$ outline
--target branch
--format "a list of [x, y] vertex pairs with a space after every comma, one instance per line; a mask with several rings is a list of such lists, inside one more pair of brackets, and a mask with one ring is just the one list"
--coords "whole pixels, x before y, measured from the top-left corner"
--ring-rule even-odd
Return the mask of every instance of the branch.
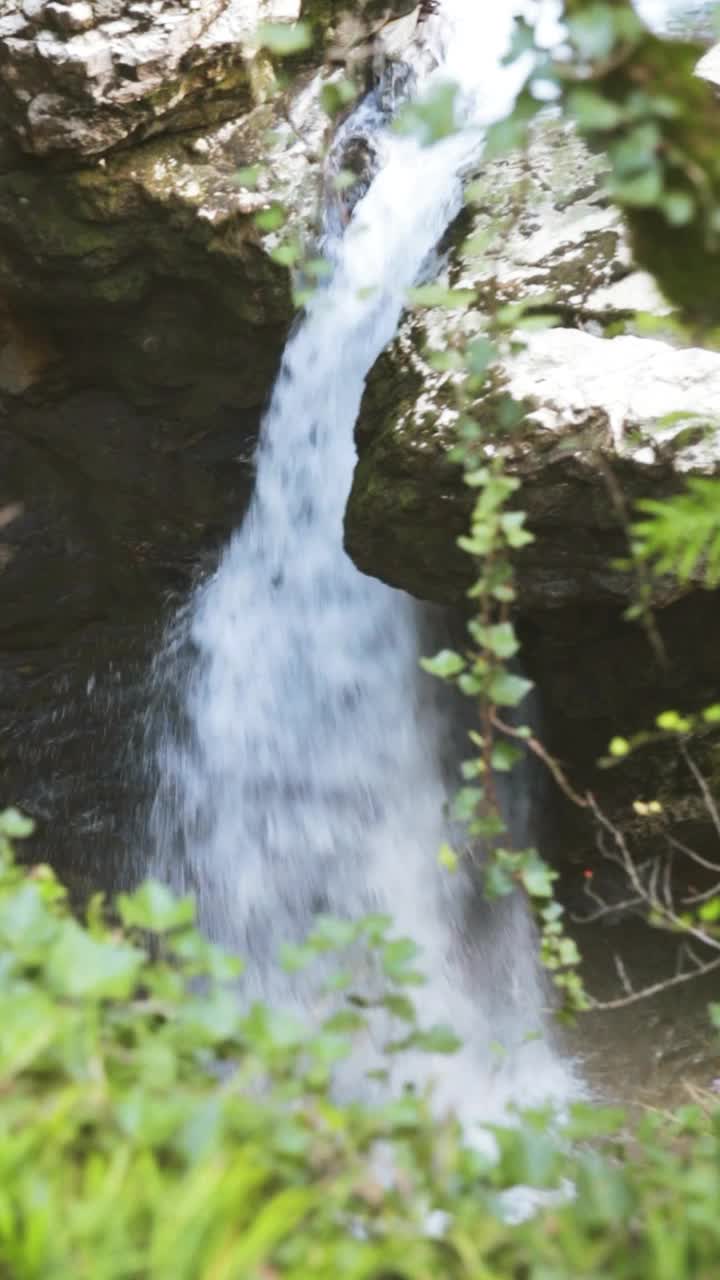
[[[593, 1010], [610, 1010], [622, 1008], [661, 993], [670, 988], [701, 977], [720, 968], [720, 956], [698, 968], [672, 977], [636, 991], [631, 991], [624, 996], [610, 1001], [592, 1001]], [[622, 985], [626, 985], [626, 978]]]
[[495, 710], [491, 717], [492, 725], [499, 731], [517, 740], [521, 741], [544, 763], [563, 792], [574, 804], [582, 808], [588, 808], [590, 799], [582, 796], [573, 788], [559, 762], [550, 755], [539, 740], [534, 736], [527, 737], [522, 732], [500, 719]]
[[706, 780], [691, 756], [685, 742], [680, 742], [680, 748], [681, 754], [692, 773], [697, 783], [713, 823], [716, 833], [720, 839], [720, 815], [714, 798], [711, 793]]

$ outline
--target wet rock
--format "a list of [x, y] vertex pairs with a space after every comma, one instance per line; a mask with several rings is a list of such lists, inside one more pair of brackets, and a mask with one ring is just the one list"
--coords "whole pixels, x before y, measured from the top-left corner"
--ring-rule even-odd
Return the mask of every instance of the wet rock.
[[185, 597], [243, 515], [252, 485], [252, 455], [262, 405], [241, 414], [219, 394], [217, 407], [201, 429], [168, 413], [142, 412], [117, 394], [86, 390], [57, 400], [50, 406], [13, 403], [0, 421], [0, 805], [17, 802], [37, 820], [37, 833], [27, 850], [29, 857], [48, 857], [79, 890], [126, 884], [143, 862], [129, 840], [134, 810], [142, 807], [147, 776], [142, 764], [142, 727], [148, 704], [150, 661], [160, 645], [163, 615]]

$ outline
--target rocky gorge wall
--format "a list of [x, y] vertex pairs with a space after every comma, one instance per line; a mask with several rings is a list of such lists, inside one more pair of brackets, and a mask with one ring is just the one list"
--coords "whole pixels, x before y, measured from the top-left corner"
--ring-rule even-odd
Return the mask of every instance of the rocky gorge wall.
[[[320, 105], [320, 62], [369, 57], [367, 40], [393, 16], [413, 8], [406, 0], [351, 6], [309, 0], [301, 8], [315, 38], [286, 91], [277, 87], [273, 65], [252, 39], [258, 24], [298, 18], [300, 0], [118, 0], [66, 3], [26, 0], [0, 5], [0, 802], [22, 804], [38, 821], [36, 849], [66, 856], [69, 870], [86, 884], [122, 881], [129, 811], [140, 799], [137, 747], [128, 726], [141, 723], [147, 697], [146, 672], [164, 618], [242, 515], [252, 481], [252, 455], [262, 411], [295, 310], [288, 268], [273, 257], [279, 234], [256, 227], [255, 215], [278, 199], [290, 210], [286, 230], [308, 241], [316, 231], [327, 117]], [[238, 180], [237, 175], [270, 158], [271, 178]]]
[[[591, 786], [610, 815], [636, 836], [656, 839], [657, 832], [634, 816], [633, 800], [659, 796], [668, 822], [678, 821], [696, 839], [710, 817], [692, 775], [671, 746], [659, 746], [609, 772], [596, 767], [613, 736], [651, 728], [659, 711], [697, 709], [717, 699], [720, 611], [716, 594], [665, 579], [654, 586], [654, 619], [667, 662], [661, 661], [644, 628], [624, 615], [638, 600], [638, 578], [617, 564], [628, 556], [628, 523], [636, 498], [663, 498], [680, 490], [687, 475], [716, 473], [720, 461], [720, 354], [689, 346], [673, 329], [671, 311], [651, 277], [634, 267], [621, 218], [603, 191], [603, 166], [551, 112], [536, 125], [528, 152], [494, 161], [474, 183], [474, 213], [462, 215], [447, 239], [442, 279], [451, 287], [476, 291], [477, 310], [410, 309], [396, 339], [379, 360], [370, 378], [358, 427], [359, 462], [346, 516], [346, 546], [360, 569], [465, 615], [474, 566], [455, 541], [467, 529], [474, 497], [448, 456], [459, 415], [451, 373], [436, 371], [430, 355], [483, 331], [483, 308], [536, 298], [549, 326], [520, 336], [524, 346], [501, 370], [500, 385], [528, 408], [528, 417], [513, 440], [511, 468], [521, 483], [516, 500], [537, 540], [516, 555], [518, 625], [524, 641], [522, 660], [541, 693], [543, 738], [580, 790]], [[595, 827], [552, 790], [543, 805], [548, 856], [584, 866], [594, 858]], [[493, 428], [497, 397], [492, 390], [474, 405], [475, 417]], [[697, 744], [708, 777], [717, 778], [716, 750]]]
[[[290, 88], [270, 95], [274, 69], [250, 38], [258, 22], [298, 17], [299, 0], [25, 0], [0, 9], [0, 802], [18, 802], [38, 819], [36, 850], [50, 851], [80, 885], [123, 881], [129, 814], [143, 801], [139, 746], [147, 700], [147, 671], [163, 621], [241, 517], [252, 483], [252, 456], [259, 420], [294, 313], [290, 273], [274, 255], [279, 237], [254, 222], [274, 198], [288, 205], [291, 230], [309, 242], [316, 226], [328, 121], [320, 106], [318, 64], [367, 66], [391, 17], [406, 14], [394, 47], [411, 37], [419, 14], [405, 1], [350, 6], [319, 0], [301, 6], [314, 35]], [[685, 471], [715, 467], [715, 443], [690, 439], [681, 418], [663, 435], [652, 427], [666, 412], [712, 414], [720, 388], [720, 357], [640, 336], [631, 329], [634, 311], [666, 309], [650, 280], [633, 269], [621, 225], [602, 194], [598, 167], [567, 132], [550, 122], [538, 131], [530, 156], [502, 160], [486, 175], [478, 231], [499, 219], [507, 231], [481, 262], [462, 259], [457, 232], [445, 246], [452, 283], [470, 282], [507, 297], [552, 290], [560, 324], [536, 336], [508, 374], [513, 391], [535, 408], [515, 461], [537, 543], [517, 562], [526, 663], [541, 689], [549, 745], [587, 781], [604, 785], [612, 811], [621, 815], [659, 769], [666, 794], [695, 821], [691, 789], [676, 760], [656, 755], [637, 772], [598, 778], [593, 763], [616, 728], [633, 729], [666, 705], [696, 705], [717, 698], [716, 655], [720, 633], [716, 598], [700, 592], [660, 594], [658, 616], [672, 659], [671, 676], [655, 669], [642, 630], [622, 622], [632, 584], [608, 562], [624, 550], [624, 533], [609, 497], [604, 468], [609, 465], [627, 497], [673, 492]], [[453, 542], [468, 520], [468, 495], [446, 453], [453, 423], [451, 390], [426, 362], [425, 345], [443, 345], [455, 324], [477, 325], [477, 316], [413, 310], [370, 378], [358, 432], [359, 463], [346, 526], [348, 549], [363, 570], [461, 612], [471, 569]], [[552, 846], [583, 859], [592, 835], [553, 805]], [[271, 152], [270, 174], [256, 186], [237, 177]], [[628, 331], [608, 342], [600, 333], [611, 320]]]

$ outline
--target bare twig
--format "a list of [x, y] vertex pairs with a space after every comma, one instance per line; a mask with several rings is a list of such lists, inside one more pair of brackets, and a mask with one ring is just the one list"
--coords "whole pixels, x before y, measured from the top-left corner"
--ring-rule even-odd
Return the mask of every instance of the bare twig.
[[720, 956], [711, 961], [704, 963], [699, 969], [688, 971], [660, 981], [650, 986], [634, 990], [622, 997], [609, 1001], [594, 1001], [592, 1007], [596, 1010], [610, 1010], [622, 1008], [661, 993], [668, 989], [686, 982], [700, 978], [720, 968]]
[[651, 897], [647, 889], [642, 883], [637, 865], [629, 849], [624, 834], [611, 822], [600, 808], [593, 795], [589, 792], [588, 799], [591, 810], [602, 827], [611, 835], [620, 856], [622, 865], [635, 892], [644, 898], [652, 910], [665, 922], [668, 927], [682, 935], [693, 937], [702, 944], [720, 952], [720, 941], [690, 922], [681, 919], [672, 907], [668, 907], [655, 897]]
[[493, 726], [502, 733], [521, 741], [544, 763], [563, 792], [576, 806], [583, 808], [588, 808], [588, 798], [582, 796], [573, 788], [559, 762], [550, 755], [539, 740], [533, 734], [529, 737], [504, 721], [493, 710], [492, 721]]
[[720, 813], [714, 798], [709, 788], [707, 781], [691, 756], [686, 743], [680, 742], [680, 751], [686, 763], [697, 783], [718, 837], [720, 838]]
[[675, 849], [681, 852], [687, 856], [693, 861], [705, 869], [720, 874], [720, 865], [704, 858], [689, 846], [668, 832], [666, 832], [665, 837], [669, 844]]
[[597, 910], [586, 915], [571, 914], [570, 919], [575, 923], [583, 925], [592, 924], [614, 913], [630, 910], [643, 904], [644, 899], [640, 897], [629, 898], [616, 903], [604, 903], [599, 896], [592, 894], [592, 898], [601, 904]]

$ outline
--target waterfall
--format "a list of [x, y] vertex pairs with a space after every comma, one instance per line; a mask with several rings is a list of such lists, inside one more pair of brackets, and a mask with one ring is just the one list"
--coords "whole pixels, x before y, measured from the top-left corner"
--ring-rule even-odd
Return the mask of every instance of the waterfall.
[[[439, 757], [444, 727], [418, 666], [422, 650], [419, 608], [411, 598], [359, 573], [343, 551], [343, 516], [355, 464], [354, 429], [367, 373], [398, 327], [404, 299], [462, 201], [460, 173], [477, 152], [482, 127], [508, 111], [522, 72], [500, 62], [510, 39], [513, 2], [488, 6], [476, 0], [445, 0], [428, 33], [441, 60], [423, 88], [448, 79], [457, 83], [470, 128], [430, 147], [393, 132], [366, 103], [352, 127], [374, 129], [383, 164], [344, 232], [329, 248], [333, 278], [314, 298], [288, 343], [258, 446], [256, 488], [250, 509], [211, 579], [198, 589], [160, 663], [164, 677], [181, 690], [183, 729], [166, 728], [156, 754], [160, 781], [152, 818], [155, 873], [196, 895], [201, 926], [211, 937], [245, 955], [248, 993], [313, 1011], [312, 979], [288, 976], [275, 961], [281, 943], [302, 940], [318, 912], [354, 918], [379, 910], [393, 916], [397, 933], [420, 943], [427, 985], [418, 991], [421, 1020], [453, 1024], [465, 1046], [453, 1059], [426, 1057], [404, 1064], [405, 1079], [437, 1075], [439, 1104], [455, 1106], [468, 1121], [499, 1119], [509, 1101], [530, 1105], [571, 1095], [572, 1071], [550, 1044], [532, 924], [521, 898], [483, 903], [466, 866], [453, 875], [439, 865], [438, 852], [447, 834], [447, 792]], [[371, 1050], [352, 1061], [342, 1088], [363, 1091]], [[184, 670], [188, 642], [194, 657]]]

